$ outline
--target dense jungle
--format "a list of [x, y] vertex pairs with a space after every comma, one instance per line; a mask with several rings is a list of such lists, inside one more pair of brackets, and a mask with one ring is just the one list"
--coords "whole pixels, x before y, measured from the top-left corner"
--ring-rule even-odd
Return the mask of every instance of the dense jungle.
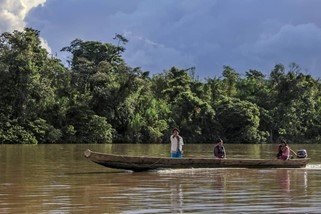
[[0, 144], [9, 144], [106, 143], [169, 143], [169, 136], [174, 127], [179, 128], [185, 143], [213, 143], [218, 136], [228, 143], [249, 143], [253, 144], [276, 143], [282, 137], [293, 143], [321, 143], [321, 81], [302, 71], [299, 65], [294, 62], [289, 65], [276, 64], [268, 75], [254, 69], [241, 74], [228, 65], [222, 67], [221, 75], [200, 79], [195, 73], [196, 68], [178, 68], [174, 66], [152, 75], [149, 71], [144, 71], [139, 67], [130, 67], [125, 61], [122, 55], [126, 50], [126, 45], [129, 41], [122, 35], [116, 33], [110, 44], [97, 41], [85, 41], [78, 39], [71, 41], [69, 46], [60, 49], [70, 56], [66, 63], [51, 54], [41, 45], [40, 32], [31, 28], [26, 28], [22, 31], [7, 32], [0, 35]]

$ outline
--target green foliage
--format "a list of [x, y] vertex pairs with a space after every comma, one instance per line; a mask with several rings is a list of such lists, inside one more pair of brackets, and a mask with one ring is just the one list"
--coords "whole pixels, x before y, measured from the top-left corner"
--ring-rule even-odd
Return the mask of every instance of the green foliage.
[[181, 127], [181, 131], [186, 132], [185, 141], [188, 142], [195, 142], [199, 141], [204, 142], [210, 142], [214, 140], [215, 136], [213, 131], [213, 127], [216, 123], [215, 118], [215, 112], [209, 104], [203, 101], [198, 97], [194, 95], [191, 91], [180, 93], [180, 94], [176, 100], [172, 104], [172, 113], [171, 118], [173, 118], [173, 122], [172, 127]]
[[296, 142], [321, 142], [321, 87], [320, 80], [302, 73], [299, 65], [292, 63], [287, 67], [278, 63], [267, 77], [257, 70], [249, 70], [243, 78], [230, 66], [224, 66], [221, 77], [208, 78], [203, 82], [195, 79], [195, 68], [181, 69], [174, 67], [149, 77], [149, 72], [128, 66], [122, 57], [127, 39], [118, 33], [114, 36], [117, 45], [92, 41], [73, 40], [70, 45], [61, 49], [71, 54], [68, 69], [59, 60], [49, 55], [41, 45], [38, 31], [27, 28], [20, 32], [3, 33], [0, 38], [0, 143], [38, 144], [49, 143], [167, 143], [173, 127], [180, 127], [185, 143], [213, 143], [214, 138], [221, 137], [228, 143], [255, 143], [276, 142], [281, 136]]
[[236, 92], [236, 82], [238, 81], [239, 77], [239, 76], [233, 69], [228, 66], [224, 66], [223, 75], [224, 78], [223, 83], [224, 83], [226, 92], [228, 96], [233, 96]]
[[115, 46], [111, 44], [107, 43], [103, 44], [104, 43], [93, 41], [83, 41], [79, 39], [76, 39], [72, 41], [70, 46], [65, 47], [60, 50], [68, 52], [72, 53], [72, 57], [71, 64], [72, 68], [81, 69], [85, 61], [85, 65], [89, 62], [93, 64], [93, 65], [98, 64], [103, 61], [108, 62], [115, 66], [120, 63], [123, 63], [123, 59], [121, 58], [121, 54], [125, 49], [120, 46]]
[[113, 130], [110, 124], [106, 120], [106, 118], [95, 115], [93, 111], [89, 110], [86, 106], [72, 106], [66, 113], [67, 123], [63, 129], [65, 138], [64, 140], [71, 143], [112, 143], [112, 134]]
[[90, 138], [88, 142], [107, 143], [112, 143], [112, 133], [113, 131], [111, 126], [106, 120], [106, 118], [97, 116], [98, 115], [94, 115], [91, 117], [90, 118], [88, 126], [88, 130], [87, 134]]
[[240, 143], [258, 143], [262, 141], [263, 136], [260, 135], [259, 126], [260, 119], [260, 115], [258, 106], [247, 101], [242, 101], [238, 99], [234, 98], [227, 98], [219, 102], [216, 107], [217, 115], [217, 119], [219, 122], [219, 130], [222, 136], [226, 138], [230, 141]]
[[20, 125], [19, 124], [18, 120], [15, 119], [13, 120], [6, 118], [6, 115], [1, 113], [0, 116], [0, 140], [1, 144], [37, 144], [38, 142], [35, 136], [30, 132]]
[[166, 99], [170, 102], [174, 101], [182, 92], [189, 91], [190, 89], [191, 77], [188, 75], [186, 70], [179, 69], [175, 67], [172, 67], [169, 71], [164, 74], [166, 74], [164, 82], [166, 87], [165, 87], [161, 93], [163, 94], [165, 99]]
[[33, 134], [37, 140], [38, 143], [54, 143], [59, 142], [61, 137], [62, 137], [62, 134], [60, 130], [53, 127], [52, 125], [48, 124], [46, 120], [40, 118], [34, 121], [30, 121], [28, 125], [29, 126], [28, 128], [30, 131], [30, 133], [34, 133]]

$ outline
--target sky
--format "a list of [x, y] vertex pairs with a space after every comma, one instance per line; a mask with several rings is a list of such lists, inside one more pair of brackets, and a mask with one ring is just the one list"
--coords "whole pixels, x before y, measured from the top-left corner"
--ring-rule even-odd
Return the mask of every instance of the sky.
[[0, 33], [21, 30], [25, 27], [31, 27], [39, 31], [45, 48], [64, 62], [69, 58], [65, 53], [59, 51], [64, 47], [69, 46], [74, 39], [80, 39], [84, 41], [98, 41], [106, 43], [118, 44], [113, 39], [116, 34], [121, 34], [130, 41], [125, 46], [126, 50], [123, 54], [126, 63], [132, 67], [139, 67], [144, 71], [150, 71], [151, 75], [162, 72], [174, 66], [181, 69], [195, 67], [195, 75], [201, 78], [222, 77], [223, 66], [229, 66], [242, 75], [251, 69], [260, 71], [268, 76], [276, 64], [282, 64], [288, 69], [290, 64], [294, 62], [301, 67], [301, 72], [318, 78], [321, 77], [321, 0], [315, 0], [0, 0]]

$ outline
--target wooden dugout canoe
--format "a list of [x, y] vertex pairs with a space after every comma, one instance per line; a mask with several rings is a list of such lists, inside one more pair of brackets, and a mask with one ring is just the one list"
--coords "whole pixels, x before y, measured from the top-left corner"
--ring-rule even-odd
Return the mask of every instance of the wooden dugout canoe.
[[287, 160], [287, 161], [275, 159], [225, 159], [203, 158], [176, 158], [162, 157], [140, 156], [135, 156], [119, 155], [94, 152], [88, 149], [84, 153], [85, 157], [93, 162], [109, 168], [128, 170], [137, 171], [135, 172], [142, 171], [162, 169], [175, 169], [198, 168], [267, 168], [301, 168], [305, 167], [308, 163], [310, 159], [308, 158], [303, 158]]

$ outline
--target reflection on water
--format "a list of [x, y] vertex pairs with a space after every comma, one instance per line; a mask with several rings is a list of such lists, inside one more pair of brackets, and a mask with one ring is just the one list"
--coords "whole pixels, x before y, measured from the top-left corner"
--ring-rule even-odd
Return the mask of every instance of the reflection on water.
[[183, 200], [184, 202], [183, 194], [182, 185], [179, 181], [175, 181], [170, 183], [170, 192], [171, 210], [170, 208], [171, 213], [183, 213]]
[[277, 177], [278, 181], [277, 182], [280, 186], [280, 188], [283, 192], [287, 194], [290, 193], [291, 189], [290, 183], [291, 181], [290, 174], [289, 170], [284, 170], [286, 169], [280, 170], [277, 169], [276, 171], [277, 173]]
[[[306, 168], [302, 169], [202, 169], [167, 170], [137, 173], [126, 171], [113, 170], [94, 164], [83, 158], [82, 153], [87, 147], [86, 145], [49, 145], [47, 146], [18, 146], [0, 147], [0, 214], [9, 213], [60, 213], [64, 214], [77, 213], [214, 213], [319, 213], [321, 208], [320, 202], [321, 198], [321, 163], [316, 160]], [[97, 145], [96, 151], [111, 150], [120, 153], [123, 145], [119, 148]], [[168, 148], [166, 144], [159, 152], [165, 154]], [[148, 152], [155, 153], [154, 148], [148, 148]], [[140, 153], [144, 151], [134, 151]]]
[[[176, 188], [177, 192], [176, 197], [183, 198], [184, 205], [180, 212], [193, 211], [198, 213], [211, 210], [216, 211], [220, 210], [226, 212], [257, 212], [257, 211], [269, 213], [287, 212], [291, 213], [299, 211], [312, 213], [317, 211], [320, 206], [315, 203], [315, 197], [308, 194], [317, 186], [309, 186], [308, 175], [311, 172], [304, 169], [294, 170], [296, 169], [272, 169], [264, 170], [242, 169], [194, 169], [192, 170], [176, 170], [164, 172], [160, 172], [161, 178], [166, 177], [174, 177], [181, 181], [179, 188]], [[194, 204], [191, 206], [188, 202], [193, 200]], [[199, 204], [202, 206], [195, 206]], [[191, 185], [190, 181], [193, 181]], [[175, 202], [173, 205], [176, 206]]]

